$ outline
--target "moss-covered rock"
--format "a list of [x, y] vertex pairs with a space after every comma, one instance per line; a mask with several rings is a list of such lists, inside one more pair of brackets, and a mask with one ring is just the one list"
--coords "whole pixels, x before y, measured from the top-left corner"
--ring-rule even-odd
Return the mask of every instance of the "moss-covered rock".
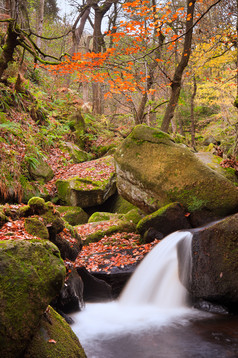
[[39, 158], [35, 164], [34, 166], [29, 166], [29, 172], [32, 179], [34, 180], [46, 182], [50, 181], [54, 176], [54, 173], [50, 166], [49, 166], [47, 162], [40, 158]]
[[131, 210], [124, 215], [124, 217], [127, 221], [131, 222], [136, 225], [137, 225], [140, 220], [142, 220], [142, 219], [145, 215], [140, 209], [136, 208], [135, 208]]
[[79, 207], [67, 206], [58, 206], [57, 209], [60, 213], [64, 220], [66, 220], [69, 224], [73, 226], [78, 225], [84, 224], [88, 222], [88, 218], [89, 216], [83, 209]]
[[146, 216], [138, 222], [136, 230], [142, 237], [148, 229], [152, 228], [161, 233], [165, 236], [177, 230], [191, 228], [190, 224], [185, 216], [184, 210], [179, 203], [172, 203], [163, 207], [151, 214]]
[[167, 134], [155, 129], [142, 125], [135, 127], [131, 134], [124, 140], [116, 152], [114, 156], [116, 162], [117, 182], [117, 186], [119, 193], [127, 200], [149, 213], [155, 211], [159, 208], [176, 201], [181, 203], [187, 211], [196, 213], [206, 211], [205, 215], [201, 215], [201, 222], [206, 221], [207, 217], [207, 213], [212, 213], [213, 217], [221, 217], [236, 211], [238, 208], [238, 190], [231, 182], [201, 162], [189, 149], [184, 146], [174, 143]]
[[21, 357], [34, 332], [38, 325], [42, 315], [50, 302], [60, 291], [65, 277], [65, 268], [58, 249], [55, 245], [46, 240], [20, 241], [9, 240], [7, 241], [0, 241], [0, 357], [14, 358]]
[[73, 113], [72, 114], [68, 119], [69, 121], [71, 130], [74, 131], [75, 136], [76, 138], [76, 142], [79, 147], [83, 149], [84, 148], [84, 144], [85, 126], [85, 121], [79, 109], [77, 112]]
[[24, 354], [24, 358], [64, 358], [68, 357], [73, 358], [86, 358], [86, 355], [77, 337], [70, 327], [60, 315], [56, 312], [49, 306], [45, 315], [41, 319], [39, 327], [37, 331], [27, 349], [26, 353]]
[[92, 214], [88, 220], [88, 223], [104, 221], [111, 220], [121, 219], [125, 216], [123, 215], [113, 213], [105, 212], [96, 212]]
[[40, 215], [46, 212], [47, 211], [47, 207], [44, 199], [39, 197], [32, 197], [28, 202], [28, 206], [29, 206], [33, 213], [34, 214]]
[[[58, 194], [61, 204], [65, 205], [74, 206], [78, 206], [82, 208], [95, 206], [103, 204], [109, 197], [115, 193], [116, 189], [116, 182], [115, 173], [111, 173], [105, 177], [99, 175], [98, 180], [93, 177], [97, 176], [96, 172], [94, 176], [92, 170], [92, 175], [84, 178], [78, 177], [74, 177], [69, 179], [63, 180], [57, 180], [56, 183]], [[111, 157], [105, 157], [103, 159], [106, 165], [111, 165], [113, 158]]]
[[[181, 276], [181, 280], [192, 296], [228, 306], [232, 310], [238, 311], [238, 223], [238, 214], [226, 218], [221, 221], [202, 229], [198, 230], [193, 234], [192, 245], [192, 263], [191, 272], [185, 277]], [[182, 249], [182, 254], [180, 258], [180, 273], [183, 269], [184, 257]]]
[[131, 210], [137, 208], [133, 204], [124, 199], [122, 196], [117, 193], [112, 197], [112, 199], [110, 205], [110, 212], [114, 213], [125, 214]]
[[[95, 231], [91, 234], [87, 235], [86, 239], [83, 244], [88, 244], [91, 242], [97, 242], [102, 238], [105, 236], [113, 234], [119, 232], [134, 232], [136, 227], [133, 223], [128, 221], [124, 219], [113, 219], [115, 220], [104, 221], [98, 222], [96, 223], [101, 223], [102, 228], [99, 229]], [[95, 223], [91, 223], [92, 227], [93, 227]]]
[[44, 239], [49, 239], [49, 233], [46, 226], [45, 225], [39, 218], [40, 217], [30, 217], [25, 219], [25, 230], [30, 234], [39, 238]]
[[236, 172], [234, 168], [224, 168], [219, 164], [221, 163], [223, 159], [220, 157], [215, 155], [210, 152], [197, 152], [199, 153], [195, 153], [195, 154], [201, 161], [212, 169], [226, 178], [232, 182], [236, 185], [238, 185], [238, 181], [237, 177], [235, 173]]
[[78, 146], [73, 143], [67, 142], [65, 142], [64, 145], [65, 148], [68, 152], [74, 163], [81, 163], [89, 160], [92, 159], [92, 156], [88, 153], [79, 148]]
[[4, 206], [2, 205], [0, 205], [0, 227], [2, 227], [5, 223], [9, 221], [9, 220], [5, 214], [4, 210]]

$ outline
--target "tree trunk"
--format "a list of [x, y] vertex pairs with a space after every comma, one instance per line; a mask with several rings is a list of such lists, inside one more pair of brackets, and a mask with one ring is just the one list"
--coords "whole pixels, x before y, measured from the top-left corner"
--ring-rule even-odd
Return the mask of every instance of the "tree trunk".
[[191, 128], [191, 140], [192, 146], [195, 150], [195, 144], [196, 146], [195, 139], [195, 126], [194, 109], [194, 100], [196, 95], [197, 89], [197, 85], [195, 76], [193, 76], [193, 92], [191, 98], [190, 108]]
[[36, 40], [36, 44], [39, 49], [41, 46], [41, 38], [43, 31], [44, 12], [44, 10], [45, 0], [40, 0], [39, 3], [39, 11], [38, 18], [37, 35], [41, 36], [39, 37], [37, 37]]
[[13, 54], [15, 49], [18, 44], [17, 39], [18, 35], [15, 31], [15, 21], [13, 20], [11, 21], [10, 21], [8, 26], [6, 42], [4, 46], [3, 45], [3, 50], [0, 56], [0, 79], [1, 79], [4, 72], [7, 69], [8, 65], [9, 62], [13, 61]]
[[186, 28], [185, 37], [182, 56], [173, 76], [171, 87], [171, 93], [169, 102], [167, 106], [165, 114], [162, 122], [161, 129], [163, 131], [168, 132], [169, 126], [172, 119], [174, 115], [175, 110], [177, 106], [181, 88], [182, 77], [184, 70], [188, 64], [189, 58], [191, 53], [191, 49], [193, 29], [193, 23], [194, 9], [196, 0], [187, 0], [187, 15]]

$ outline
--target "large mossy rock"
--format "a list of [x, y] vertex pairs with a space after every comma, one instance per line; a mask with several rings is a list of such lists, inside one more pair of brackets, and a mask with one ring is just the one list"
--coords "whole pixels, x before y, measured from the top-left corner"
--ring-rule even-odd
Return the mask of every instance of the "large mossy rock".
[[189, 149], [182, 145], [174, 143], [166, 133], [144, 125], [140, 125], [135, 127], [131, 134], [124, 140], [116, 152], [114, 156], [116, 162], [117, 184], [119, 193], [127, 200], [149, 213], [155, 211], [164, 206], [172, 202], [180, 202], [188, 212], [199, 214], [199, 222], [196, 222], [196, 216], [193, 214], [191, 217], [196, 225], [205, 221], [209, 221], [216, 217], [221, 217], [234, 212], [238, 209], [238, 191], [234, 184], [201, 162]]
[[[224, 305], [233, 310], [238, 311], [238, 214], [235, 214], [209, 226], [195, 231], [192, 241], [192, 263], [190, 275], [186, 276], [188, 277], [182, 281], [192, 296], [197, 298]], [[181, 268], [185, 260], [183, 254], [181, 260]]]
[[29, 166], [29, 172], [32, 179], [34, 180], [46, 182], [50, 181], [54, 176], [54, 173], [52, 169], [47, 162], [40, 158], [41, 159], [38, 159], [36, 164], [33, 166]]
[[65, 142], [64, 144], [64, 148], [66, 149], [74, 163], [81, 163], [88, 160], [92, 159], [92, 155], [91, 155], [88, 153], [79, 148], [76, 144], [69, 142]]
[[152, 228], [166, 236], [171, 233], [178, 230], [191, 228], [190, 224], [185, 216], [184, 210], [179, 203], [172, 203], [163, 207], [151, 214], [146, 216], [138, 222], [137, 227], [137, 231], [143, 236], [148, 230]]
[[[56, 185], [60, 202], [62, 205], [77, 206], [84, 208], [91, 207], [101, 205], [111, 196], [116, 192], [116, 182], [115, 173], [112, 172], [105, 176], [101, 175], [97, 173], [95, 168], [95, 173], [91, 169], [91, 175], [83, 178], [79, 177], [75, 177], [63, 180], [57, 180]], [[104, 160], [105, 165], [111, 166], [113, 159], [112, 157], [105, 157]], [[102, 161], [102, 159], [98, 160]]]
[[70, 327], [60, 315], [56, 312], [49, 306], [45, 315], [41, 319], [39, 327], [31, 342], [28, 347], [27, 351], [24, 355], [24, 358], [64, 358], [68, 357], [73, 358], [86, 358], [86, 355], [77, 337]]
[[23, 241], [17, 241], [10, 240], [6, 241], [0, 241], [0, 357], [14, 358], [21, 357], [30, 339], [40, 320], [42, 315], [53, 298], [60, 292], [65, 276], [65, 268], [58, 249], [55, 245], [50, 242], [45, 240]]
[[60, 213], [64, 220], [66, 220], [69, 224], [73, 226], [78, 225], [84, 224], [88, 222], [89, 215], [81, 208], [80, 207], [64, 206], [58, 206], [57, 209]]

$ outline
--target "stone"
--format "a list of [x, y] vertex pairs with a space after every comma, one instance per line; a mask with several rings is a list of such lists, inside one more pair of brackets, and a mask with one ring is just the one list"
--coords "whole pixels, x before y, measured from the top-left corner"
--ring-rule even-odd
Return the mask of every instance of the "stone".
[[38, 181], [48, 182], [49, 181], [54, 177], [54, 173], [53, 171], [47, 162], [40, 158], [38, 160], [37, 158], [37, 163], [33, 166], [29, 166], [29, 173], [32, 179]]
[[94, 222], [88, 223], [91, 225], [92, 229], [99, 224], [102, 228], [97, 229], [97, 230], [92, 233], [87, 235], [85, 240], [84, 241], [84, 245], [86, 245], [93, 242], [97, 242], [105, 236], [115, 234], [113, 233], [126, 232], [128, 233], [135, 232], [136, 226], [132, 221], [129, 221], [125, 219], [113, 219], [115, 220], [110, 220]]
[[61, 314], [61, 312], [68, 314], [80, 310], [84, 307], [83, 294], [84, 289], [83, 282], [81, 276], [77, 272], [75, 268], [71, 264], [70, 268], [67, 273], [66, 278], [64, 285], [61, 290], [59, 295], [53, 303], [51, 301], [51, 305]]
[[77, 271], [83, 281], [84, 287], [83, 297], [84, 301], [89, 302], [94, 302], [107, 301], [112, 299], [112, 293], [111, 286], [103, 280], [97, 278], [92, 275], [87, 271], [85, 267], [77, 267]]
[[[238, 214], [236, 214], [203, 228], [195, 230], [192, 241], [192, 259], [190, 265], [189, 274], [186, 279], [183, 280], [180, 274], [183, 283], [193, 297], [211, 302], [217, 304], [224, 305], [232, 310], [238, 311], [238, 223]], [[184, 255], [179, 255], [181, 267], [183, 267]]]
[[77, 337], [70, 327], [65, 321], [53, 308], [49, 306], [45, 314], [42, 317], [38, 329], [30, 343], [23, 357], [24, 358], [64, 358], [68, 357], [73, 358], [86, 358], [86, 355]]
[[88, 153], [79, 148], [76, 144], [69, 142], [65, 142], [64, 145], [65, 148], [68, 152], [74, 163], [81, 163], [89, 160], [92, 159], [92, 156]]
[[195, 215], [200, 213], [200, 224], [206, 223], [207, 217], [210, 219], [220, 218], [238, 211], [238, 191], [235, 185], [200, 161], [189, 149], [182, 145], [173, 142], [168, 134], [145, 125], [137, 125], [130, 134], [118, 148], [114, 155], [116, 166], [118, 192], [127, 200], [148, 213], [154, 212], [160, 208], [173, 202], [178, 202], [183, 206], [185, 210], [193, 214], [192, 218], [195, 220]]
[[60, 213], [63, 219], [67, 221], [69, 224], [73, 226], [80, 225], [87, 223], [88, 221], [89, 216], [82, 208], [73, 206], [58, 206], [57, 209]]
[[59, 293], [63, 284], [65, 275], [65, 268], [58, 249], [55, 245], [48, 241], [44, 240], [9, 240], [5, 241], [3, 239], [0, 243], [0, 342], [0, 357], [14, 358], [21, 357], [39, 323], [42, 316], [51, 300]]
[[164, 236], [166, 236], [171, 233], [178, 230], [192, 228], [185, 216], [185, 212], [179, 203], [172, 203], [163, 207], [151, 214], [146, 216], [138, 222], [136, 231], [142, 236], [150, 229], [154, 229], [159, 232]]
[[[60, 202], [60, 204], [72, 206], [78, 206], [82, 208], [86, 208], [101, 205], [112, 195], [116, 192], [116, 180], [115, 173], [111, 173], [106, 176], [106, 178], [101, 177], [98, 180], [94, 179], [93, 171], [91, 176], [84, 178], [77, 177], [77, 176], [69, 179], [61, 180], [56, 180], [56, 185]], [[112, 157], [106, 157], [102, 159], [106, 164], [111, 165], [112, 161]]]

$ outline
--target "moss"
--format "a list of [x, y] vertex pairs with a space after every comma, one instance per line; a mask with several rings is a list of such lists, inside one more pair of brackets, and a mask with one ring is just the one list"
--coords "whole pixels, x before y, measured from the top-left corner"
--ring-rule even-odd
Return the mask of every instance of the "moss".
[[28, 202], [28, 204], [33, 212], [34, 213], [39, 215], [45, 213], [47, 211], [47, 207], [43, 198], [37, 197], [32, 197]]
[[139, 221], [137, 225], [136, 230], [137, 232], [141, 232], [142, 230], [142, 229], [147, 222], [152, 220], [160, 216], [162, 216], [169, 210], [167, 209], [175, 207], [179, 204], [177, 203], [171, 203], [167, 205], [162, 207], [156, 211], [146, 216]]
[[34, 214], [33, 213], [33, 212], [30, 206], [29, 205], [25, 205], [19, 208], [19, 216], [22, 217], [27, 217]]
[[35, 217], [25, 218], [25, 230], [30, 234], [34, 236], [38, 237], [42, 239], [49, 239], [49, 234], [47, 229], [43, 222], [38, 219], [40, 218]]
[[96, 222], [111, 220], [115, 219], [119, 219], [123, 217], [122, 215], [114, 214], [115, 213], [103, 212], [94, 212], [90, 217], [88, 221], [89, 223]]
[[65, 221], [66, 220], [71, 226], [80, 225], [88, 222], [88, 215], [83, 209], [79, 207], [67, 206], [59, 206], [61, 207], [57, 207], [57, 209], [61, 214], [61, 215]]
[[115, 220], [117, 221], [113, 221], [111, 226], [104, 230], [99, 230], [87, 236], [86, 240], [83, 242], [86, 244], [88, 244], [92, 242], [97, 242], [102, 238], [105, 236], [108, 236], [115, 233], [120, 232], [134, 232], [135, 230], [135, 225], [125, 220]]
[[85, 353], [77, 337], [62, 317], [49, 306], [46, 315], [42, 317], [38, 331], [33, 338], [23, 358], [64, 358], [68, 357], [73, 358], [86, 358]]
[[6, 241], [0, 241], [0, 263], [1, 267], [0, 284], [0, 340], [1, 354], [3, 357], [14, 358], [22, 355], [22, 353], [39, 322], [41, 316], [50, 302], [59, 292], [64, 281], [65, 273], [65, 269], [63, 261], [60, 257], [59, 251], [56, 246], [48, 241], [42, 240], [31, 240], [17, 241], [10, 240]]
[[136, 208], [133, 204], [129, 202], [121, 196], [117, 194], [113, 199], [112, 202], [111, 206], [111, 210], [109, 211], [116, 213], [125, 214], [131, 210]]
[[140, 220], [141, 220], [144, 215], [138, 208], [136, 208], [129, 211], [129, 212], [124, 215], [125, 219], [129, 221], [130, 222], [134, 222], [132, 223], [136, 225]]

